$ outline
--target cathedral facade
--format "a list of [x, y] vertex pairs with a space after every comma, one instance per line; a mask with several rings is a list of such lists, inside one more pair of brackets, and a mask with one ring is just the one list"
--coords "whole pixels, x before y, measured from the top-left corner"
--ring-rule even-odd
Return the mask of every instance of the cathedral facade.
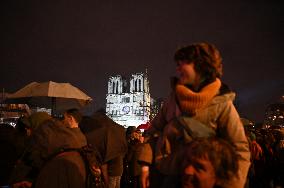
[[125, 127], [132, 126], [136, 126], [149, 122], [150, 118], [150, 112], [151, 112], [150, 108], [151, 100], [149, 88], [149, 82], [148, 78], [147, 73], [140, 73], [132, 74], [129, 81], [120, 75], [110, 76], [108, 82], [108, 92], [106, 96], [106, 114], [113, 120], [117, 123]]

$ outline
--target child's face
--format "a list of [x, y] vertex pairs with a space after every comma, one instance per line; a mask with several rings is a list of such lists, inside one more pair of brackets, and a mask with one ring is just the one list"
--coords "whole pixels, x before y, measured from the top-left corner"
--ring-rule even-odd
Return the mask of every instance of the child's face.
[[179, 80], [180, 84], [186, 85], [190, 85], [194, 87], [196, 87], [199, 83], [200, 78], [199, 74], [195, 71], [194, 64], [195, 63], [191, 62], [185, 60], [183, 61], [178, 61], [177, 64], [176, 70]]

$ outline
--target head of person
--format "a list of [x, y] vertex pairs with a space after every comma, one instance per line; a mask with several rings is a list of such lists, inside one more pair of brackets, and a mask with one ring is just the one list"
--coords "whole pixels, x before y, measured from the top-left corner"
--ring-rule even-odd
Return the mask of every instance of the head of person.
[[129, 126], [126, 131], [127, 142], [128, 141], [130, 143], [137, 143], [141, 142], [142, 133], [140, 129], [138, 129], [134, 126]]
[[215, 186], [221, 186], [232, 177], [236, 176], [238, 169], [238, 158], [233, 148], [230, 144], [223, 140], [215, 138], [211, 139], [206, 139], [202, 139], [194, 140], [188, 145], [186, 147], [184, 158], [182, 165], [182, 180], [183, 188], [212, 188]]
[[195, 88], [199, 89], [211, 82], [215, 81], [216, 78], [220, 78], [222, 75], [222, 59], [219, 51], [213, 44], [205, 43], [196, 43], [181, 48], [176, 51], [174, 55], [174, 59], [177, 66], [176, 71], [178, 75], [180, 83]]
[[27, 117], [23, 117], [19, 119], [18, 126], [19, 130], [23, 131], [23, 129], [24, 129], [27, 135], [27, 136], [31, 136], [33, 131], [37, 129], [40, 126], [46, 121], [52, 119], [52, 117], [46, 112], [36, 112]]
[[82, 119], [82, 115], [79, 110], [74, 108], [75, 109], [70, 109], [65, 111], [63, 115], [64, 115], [63, 123], [68, 127], [73, 128], [78, 128], [79, 126], [79, 124]]

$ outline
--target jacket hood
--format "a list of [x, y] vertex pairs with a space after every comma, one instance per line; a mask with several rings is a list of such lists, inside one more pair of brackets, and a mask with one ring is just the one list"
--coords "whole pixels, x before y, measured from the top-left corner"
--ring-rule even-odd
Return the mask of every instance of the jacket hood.
[[229, 92], [231, 93], [227, 93], [222, 95], [215, 96], [212, 100], [210, 104], [211, 105], [217, 104], [219, 103], [223, 103], [229, 101], [234, 101], [236, 96], [237, 95], [233, 92]]

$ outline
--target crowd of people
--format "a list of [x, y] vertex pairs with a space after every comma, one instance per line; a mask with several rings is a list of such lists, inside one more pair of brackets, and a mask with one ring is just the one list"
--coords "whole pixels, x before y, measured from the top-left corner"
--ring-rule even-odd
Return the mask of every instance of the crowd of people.
[[248, 175], [248, 184], [252, 187], [257, 187], [261, 188], [270, 187], [284, 187], [284, 128], [277, 127], [265, 128], [256, 128], [247, 126], [245, 130], [246, 130], [246, 134], [249, 142], [251, 154], [251, 164], [250, 169]]
[[1, 125], [1, 148], [4, 153], [1, 160], [0, 185], [18, 188], [25, 187], [61, 187], [128, 188], [173, 188], [177, 187], [190, 188], [279, 188], [283, 187], [283, 153], [284, 147], [282, 131], [277, 132], [264, 129], [253, 129], [245, 128], [233, 103], [236, 94], [225, 84], [221, 80], [223, 69], [222, 59], [219, 51], [214, 45], [207, 43], [196, 43], [178, 49], [174, 54], [177, 76], [171, 79], [172, 91], [156, 116], [150, 123], [150, 127], [143, 132], [134, 126], [126, 128], [112, 121], [102, 109], [90, 116], [83, 116], [78, 109], [72, 109], [66, 110], [61, 118], [52, 117], [44, 112], [38, 112], [26, 117], [20, 118], [15, 128], [5, 125]]

